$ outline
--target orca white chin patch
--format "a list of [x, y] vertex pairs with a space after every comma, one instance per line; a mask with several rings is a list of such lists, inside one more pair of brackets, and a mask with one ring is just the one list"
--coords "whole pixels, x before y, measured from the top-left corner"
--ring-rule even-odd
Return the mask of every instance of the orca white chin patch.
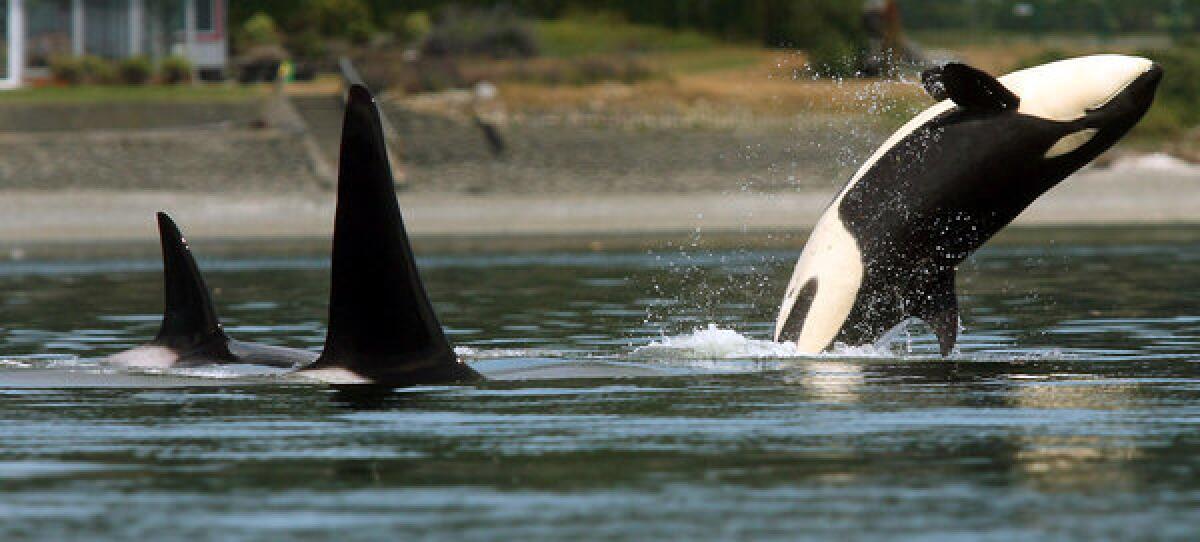
[[1014, 72], [998, 78], [1000, 82], [1020, 98], [1019, 113], [1060, 121], [1072, 121], [1083, 117], [1089, 111], [1103, 106], [1117, 96], [1140, 76], [1153, 68], [1153, 62], [1145, 58], [1111, 54], [1104, 54], [1062, 60]]
[[1100, 130], [1093, 128], [1089, 128], [1072, 133], [1063, 137], [1048, 149], [1043, 158], [1049, 159], [1059, 157], [1070, 153], [1078, 149], [1093, 139]]

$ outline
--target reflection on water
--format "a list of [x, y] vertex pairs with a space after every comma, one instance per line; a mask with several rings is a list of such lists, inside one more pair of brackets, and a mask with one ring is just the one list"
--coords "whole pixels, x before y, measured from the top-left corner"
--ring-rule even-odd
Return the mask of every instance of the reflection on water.
[[[94, 359], [148, 339], [157, 330], [160, 288], [154, 262], [0, 263], [0, 435], [0, 538], [145, 537], [276, 539], [294, 535], [531, 539], [764, 538], [888, 538], [937, 532], [946, 538], [1191, 539], [1200, 518], [1200, 246], [1181, 243], [1120, 246], [1037, 244], [987, 250], [967, 263], [959, 278], [965, 333], [953, 359], [939, 360], [933, 338], [916, 325], [888, 345], [807, 358], [766, 342], [793, 254], [770, 253], [441, 256], [421, 260], [432, 297], [460, 353], [486, 374], [503, 376], [542, 367], [557, 380], [493, 381], [477, 387], [433, 387], [397, 391], [330, 389], [267, 376], [256, 382], [212, 378], [245, 373], [137, 377], [98, 370]], [[322, 342], [328, 270], [323, 259], [203, 260], [227, 327], [238, 338], [316, 350]], [[67, 388], [52, 382], [91, 371], [119, 387]]]

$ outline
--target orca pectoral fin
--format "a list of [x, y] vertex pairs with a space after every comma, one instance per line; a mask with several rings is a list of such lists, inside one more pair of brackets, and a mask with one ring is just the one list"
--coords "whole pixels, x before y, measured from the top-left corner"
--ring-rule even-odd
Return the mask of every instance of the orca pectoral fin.
[[210, 292], [183, 236], [171, 218], [164, 212], [158, 212], [157, 216], [164, 269], [164, 314], [159, 332], [152, 344], [168, 347], [179, 352], [195, 352], [210, 356], [217, 361], [232, 358], [226, 346], [227, 339], [221, 327], [212, 301]]
[[340, 153], [334, 233], [328, 328], [324, 349], [319, 358], [299, 374], [333, 382], [364, 383], [399, 386], [467, 381], [481, 377], [457, 359], [443, 331], [422, 283], [399, 208], [375, 99], [363, 85], [351, 86], [345, 112]]
[[938, 101], [949, 99], [959, 106], [968, 109], [998, 111], [1015, 110], [1019, 107], [1020, 99], [997, 79], [983, 71], [961, 63], [950, 63], [924, 71], [921, 75], [922, 84], [929, 95]]
[[927, 94], [935, 100], [940, 102], [949, 98], [943, 79], [943, 66], [937, 66], [932, 68], [922, 71], [920, 75], [922, 85]]
[[955, 292], [955, 273], [951, 270], [936, 276], [933, 280], [926, 283], [916, 291], [910, 293], [911, 314], [925, 322], [933, 331], [938, 338], [940, 354], [945, 358], [952, 352], [956, 343], [959, 326], [959, 318], [957, 300]]

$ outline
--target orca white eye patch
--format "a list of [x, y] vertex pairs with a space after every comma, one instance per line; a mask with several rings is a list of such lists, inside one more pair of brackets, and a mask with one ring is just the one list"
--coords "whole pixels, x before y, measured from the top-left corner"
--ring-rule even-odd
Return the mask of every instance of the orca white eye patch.
[[1047, 150], [1044, 156], [1045, 159], [1050, 159], [1062, 156], [1070, 153], [1078, 149], [1093, 139], [1099, 130], [1095, 128], [1087, 128], [1067, 135], [1061, 138]]

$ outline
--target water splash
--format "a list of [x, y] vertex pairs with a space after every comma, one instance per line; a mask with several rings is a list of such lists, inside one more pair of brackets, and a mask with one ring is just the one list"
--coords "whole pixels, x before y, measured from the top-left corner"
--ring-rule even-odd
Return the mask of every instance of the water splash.
[[[292, 369], [258, 365], [242, 364], [215, 364], [188, 368], [175, 368], [164, 370], [161, 374], [176, 376], [213, 379], [238, 379], [272, 377], [280, 376], [290, 373]], [[152, 374], [158, 374], [158, 371], [148, 371]]]
[[33, 354], [29, 355], [0, 357], [0, 368], [60, 369], [95, 368], [96, 363], [76, 355], [64, 354]]
[[819, 354], [811, 354], [800, 351], [794, 343], [780, 343], [768, 340], [754, 339], [731, 329], [723, 329], [714, 323], [709, 323], [707, 327], [694, 329], [691, 333], [665, 337], [635, 349], [631, 355], [638, 358], [683, 359], [779, 359], [798, 358], [811, 359], [868, 358], [902, 358], [925, 357], [924, 353], [915, 356], [907, 333], [898, 328], [873, 345], [850, 346], [839, 343], [834, 345], [829, 351]]
[[454, 351], [457, 356], [469, 360], [499, 359], [512, 358], [554, 358], [563, 357], [567, 354], [561, 351], [550, 349], [531, 349], [509, 348], [487, 349], [464, 346], [455, 346]]
[[794, 344], [752, 339], [730, 329], [722, 329], [711, 322], [706, 328], [699, 328], [688, 334], [673, 336], [664, 336], [661, 340], [636, 348], [632, 354], [636, 357], [659, 357], [693, 359], [769, 358], [791, 358], [805, 356]]
[[[873, 344], [852, 346], [836, 342], [828, 351], [817, 354], [810, 354], [799, 351], [795, 344], [754, 339], [731, 329], [723, 329], [713, 322], [690, 333], [664, 337], [647, 345], [635, 348], [630, 357], [663, 361], [718, 360], [801, 360], [817, 362], [832, 362], [840, 360], [867, 360], [989, 362], [1017, 362], [1079, 359], [1079, 352], [1060, 348], [1017, 348], [992, 346], [967, 352], [957, 349], [948, 357], [943, 357], [938, 353], [936, 341], [930, 333], [912, 328], [916, 320], [909, 320], [898, 325]], [[1092, 357], [1106, 357], [1102, 352], [1087, 352]]]

